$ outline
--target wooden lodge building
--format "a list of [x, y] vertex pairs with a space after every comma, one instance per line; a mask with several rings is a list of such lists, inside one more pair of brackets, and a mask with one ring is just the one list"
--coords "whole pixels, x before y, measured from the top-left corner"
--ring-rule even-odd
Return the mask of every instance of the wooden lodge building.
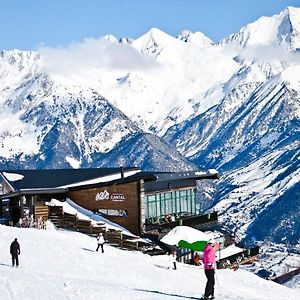
[[0, 217], [1, 223], [14, 225], [25, 216], [35, 216], [38, 207], [42, 207], [53, 198], [62, 201], [69, 198], [81, 207], [102, 215], [106, 218], [125, 227], [133, 233], [140, 235], [146, 231], [149, 226], [161, 222], [164, 218], [169, 217], [176, 219], [181, 217], [198, 215], [199, 212], [196, 207], [196, 181], [203, 179], [219, 179], [219, 174], [214, 169], [207, 172], [190, 171], [182, 172], [145, 172], [135, 168], [122, 168], [64, 169], [22, 170], [0, 171]]

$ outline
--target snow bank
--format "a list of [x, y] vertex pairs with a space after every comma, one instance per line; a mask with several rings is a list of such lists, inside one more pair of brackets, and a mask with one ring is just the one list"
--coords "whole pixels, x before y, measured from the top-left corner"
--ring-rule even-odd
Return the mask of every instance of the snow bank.
[[192, 243], [198, 241], [207, 241], [211, 238], [214, 238], [214, 235], [205, 233], [193, 228], [186, 226], [178, 226], [174, 228], [171, 231], [161, 239], [161, 241], [169, 245], [178, 245], [179, 241], [182, 240], [189, 242], [187, 243]]

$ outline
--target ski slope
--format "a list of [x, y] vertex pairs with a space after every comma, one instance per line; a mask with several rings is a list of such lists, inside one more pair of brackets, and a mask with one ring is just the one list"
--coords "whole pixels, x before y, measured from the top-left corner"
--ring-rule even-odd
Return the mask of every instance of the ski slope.
[[[105, 254], [96, 252], [96, 239], [80, 233], [54, 229], [44, 230], [21, 228], [16, 228], [0, 225], [0, 299], [10, 300], [15, 299], [21, 300], [50, 299], [94, 299], [111, 300], [115, 299], [134, 300], [152, 299], [151, 300], [199, 299], [205, 287], [206, 280], [202, 268], [179, 263], [176, 271], [167, 268], [170, 264], [168, 255], [152, 257], [138, 252], [121, 250], [105, 244]], [[276, 284], [262, 279], [251, 273], [244, 270], [217, 270], [217, 279], [215, 289], [216, 299], [239, 300], [300, 299], [300, 291]], [[12, 268], [9, 247], [15, 237], [17, 237], [21, 247], [20, 268]]]

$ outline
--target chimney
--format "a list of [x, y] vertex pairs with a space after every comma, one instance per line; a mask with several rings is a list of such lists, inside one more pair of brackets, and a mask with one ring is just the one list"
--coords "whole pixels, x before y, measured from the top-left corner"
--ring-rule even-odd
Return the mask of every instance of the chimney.
[[121, 178], [124, 178], [124, 167], [122, 166], [120, 166]]

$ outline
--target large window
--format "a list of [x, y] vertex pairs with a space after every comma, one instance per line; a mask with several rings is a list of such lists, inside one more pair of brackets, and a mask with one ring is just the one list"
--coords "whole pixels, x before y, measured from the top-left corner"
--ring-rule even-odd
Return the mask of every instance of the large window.
[[193, 215], [196, 214], [195, 195], [195, 190], [191, 188], [189, 189], [183, 189], [175, 191], [164, 192], [151, 194], [146, 194], [145, 197], [146, 203], [145, 207], [146, 221], [147, 224], [163, 222], [166, 218]]

